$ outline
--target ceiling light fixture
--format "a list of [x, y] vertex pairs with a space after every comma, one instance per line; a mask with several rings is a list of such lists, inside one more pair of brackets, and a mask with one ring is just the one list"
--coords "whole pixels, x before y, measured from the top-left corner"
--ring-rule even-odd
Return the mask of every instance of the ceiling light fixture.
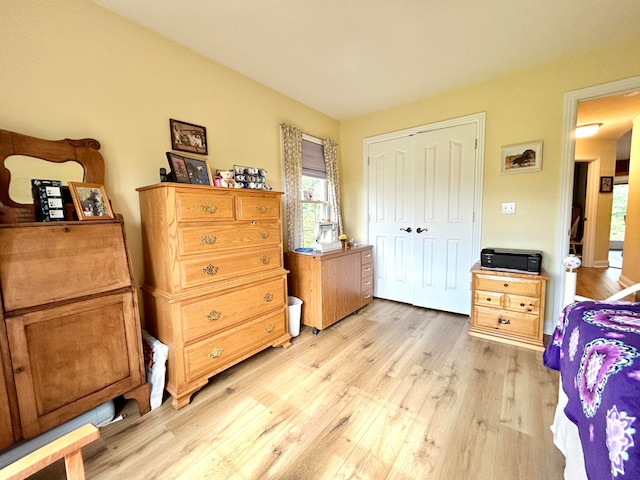
[[575, 138], [582, 138], [589, 137], [595, 134], [599, 129], [602, 125], [602, 123], [593, 123], [591, 124], [587, 124], [576, 127], [575, 134]]

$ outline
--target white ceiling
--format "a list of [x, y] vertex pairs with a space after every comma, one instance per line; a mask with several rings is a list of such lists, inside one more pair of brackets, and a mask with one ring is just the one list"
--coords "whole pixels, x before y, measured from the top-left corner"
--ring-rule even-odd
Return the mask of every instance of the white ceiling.
[[408, 102], [553, 60], [591, 50], [640, 35], [640, 0], [288, 0], [93, 0], [98, 3], [267, 86], [338, 120], [343, 120]]

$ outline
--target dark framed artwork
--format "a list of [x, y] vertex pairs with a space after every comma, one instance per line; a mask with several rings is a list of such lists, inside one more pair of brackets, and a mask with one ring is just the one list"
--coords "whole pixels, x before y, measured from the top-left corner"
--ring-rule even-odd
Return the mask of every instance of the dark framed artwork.
[[188, 176], [190, 184], [208, 185], [212, 185], [206, 160], [186, 157], [182, 157], [184, 161]]
[[600, 193], [612, 193], [613, 191], [613, 176], [601, 176], [600, 179]]
[[114, 214], [111, 208], [110, 202], [107, 196], [104, 186], [100, 184], [73, 182], [68, 182], [69, 188], [78, 219], [79, 220], [94, 220], [115, 219]]
[[166, 153], [169, 165], [171, 169], [171, 178], [174, 182], [181, 183], [191, 183], [189, 177], [184, 159], [182, 156], [175, 154], [171, 152]]
[[204, 155], [208, 154], [206, 131], [205, 127], [177, 120], [170, 119], [171, 145], [173, 150], [188, 152]]

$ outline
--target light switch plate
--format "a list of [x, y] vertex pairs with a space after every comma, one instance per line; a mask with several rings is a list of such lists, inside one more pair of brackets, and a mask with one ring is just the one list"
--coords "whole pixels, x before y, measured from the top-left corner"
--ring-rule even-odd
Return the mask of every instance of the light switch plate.
[[502, 203], [502, 214], [515, 214], [516, 210], [516, 203], [514, 202], [504, 202], [506, 203]]

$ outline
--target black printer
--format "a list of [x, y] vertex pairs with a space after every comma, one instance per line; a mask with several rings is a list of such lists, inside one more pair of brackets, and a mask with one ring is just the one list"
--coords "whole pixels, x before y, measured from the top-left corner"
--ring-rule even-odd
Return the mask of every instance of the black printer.
[[542, 252], [534, 250], [525, 250], [498, 248], [484, 248], [481, 252], [481, 268], [486, 269], [520, 272], [524, 273], [539, 274], [541, 270], [542, 256]]

